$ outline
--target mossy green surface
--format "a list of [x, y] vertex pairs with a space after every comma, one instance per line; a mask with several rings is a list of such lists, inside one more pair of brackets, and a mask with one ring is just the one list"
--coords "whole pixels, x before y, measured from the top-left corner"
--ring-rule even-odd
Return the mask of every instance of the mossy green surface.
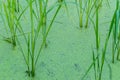
[[[0, 35], [0, 80], [81, 80], [81, 79], [91, 63], [92, 63], [92, 47], [95, 48], [95, 37], [94, 30], [92, 24], [89, 23], [89, 25], [87, 29], [83, 28], [81, 29], [79, 28], [79, 24], [76, 7], [74, 4], [69, 3], [68, 5], [69, 17], [66, 12], [65, 6], [62, 7], [59, 13], [47, 38], [48, 47], [43, 49], [36, 67], [36, 75], [33, 79], [27, 76], [28, 75], [24, 72], [26, 71], [26, 66], [22, 56], [21, 52], [19, 51], [17, 46], [13, 49], [12, 45], [4, 41], [2, 37]], [[106, 4], [108, 3], [104, 2], [103, 1], [103, 5], [101, 6], [99, 15], [100, 17], [99, 25], [100, 37], [100, 48], [101, 52], [108, 32], [111, 19], [115, 9], [115, 2], [114, 0], [110, 0], [110, 9]], [[120, 76], [119, 74], [120, 72], [120, 62], [115, 61], [115, 65], [111, 63], [111, 50], [111, 39], [110, 41], [107, 50], [106, 60], [103, 71], [102, 80], [110, 80], [110, 72], [108, 67], [107, 62], [110, 63], [112, 72], [112, 80], [119, 80]], [[26, 22], [22, 21], [21, 20], [24, 29], [27, 33], [29, 30], [29, 19], [28, 12], [25, 13], [26, 18]], [[5, 24], [4, 26], [2, 19], [0, 17], [0, 34], [3, 35], [7, 36], [4, 29]], [[86, 80], [94, 80], [94, 72], [92, 68], [85, 79]], [[51, 17], [55, 9], [49, 14], [48, 15], [48, 24], [51, 19]], [[24, 3], [24, 1], [25, 0], [21, 0], [21, 4], [22, 2], [24, 7], [28, 3]], [[53, 4], [55, 0], [51, 0], [51, 2], [49, 2], [49, 6]], [[67, 0], [67, 2], [72, 2], [72, 0]], [[25, 45], [23, 41], [23, 46]], [[1, 0], [0, 3], [1, 5]]]

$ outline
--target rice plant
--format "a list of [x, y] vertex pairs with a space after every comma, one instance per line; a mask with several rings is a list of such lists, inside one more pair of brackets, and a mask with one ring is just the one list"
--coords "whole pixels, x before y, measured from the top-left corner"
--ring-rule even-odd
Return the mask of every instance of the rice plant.
[[76, 4], [77, 11], [79, 16], [79, 27], [82, 28], [83, 26], [83, 1], [82, 0], [76, 1], [78, 0], [75, 0]]
[[[89, 23], [89, 18], [94, 5], [94, 2], [96, 1], [88, 0], [78, 0], [80, 1], [76, 0], [75, 0], [77, 11], [79, 18], [79, 26], [80, 28], [84, 27], [87, 28]], [[85, 24], [84, 21], [84, 15], [85, 17]]]
[[[99, 30], [99, 4], [100, 4], [99, 0], [97, 0], [95, 4], [96, 14], [95, 13], [96, 17], [95, 15], [96, 19], [95, 22], [96, 20], [94, 30], [95, 30], [96, 44], [96, 48], [97, 52], [96, 50], [97, 55], [97, 59], [96, 63], [94, 63], [95, 77], [96, 80], [101, 80], [100, 72], [101, 74], [100, 69], [100, 62], [99, 51], [100, 43]], [[93, 62], [95, 60], [95, 56], [93, 51]]]
[[115, 24], [113, 26], [113, 36], [112, 49], [112, 63], [114, 63], [115, 56], [116, 50], [117, 52], [117, 60], [119, 56], [119, 21], [120, 13], [119, 15], [120, 10], [119, 6], [120, 8], [119, 4], [119, 0], [116, 0], [116, 5], [115, 16], [113, 17], [114, 19], [115, 20], [111, 23]]
[[90, 14], [90, 10], [92, 3], [92, 1], [90, 0], [88, 0], [86, 4], [87, 4], [86, 7], [87, 5], [86, 10], [86, 19], [85, 28], [89, 27], [88, 26], [89, 18]]
[[[40, 19], [41, 23], [40, 21], [42, 27], [42, 31], [43, 39], [46, 41], [45, 39], [46, 39], [45, 37], [46, 33], [46, 29], [47, 25], [46, 27], [47, 21], [47, 8], [46, 10], [47, 6], [48, 0], [46, 0], [46, 3], [45, 3], [41, 1], [39, 1], [40, 13]], [[45, 42], [45, 46], [47, 47], [47, 43]], [[41, 27], [38, 27], [38, 31], [39, 29]]]
[[19, 0], [12, 0], [14, 5], [14, 8], [15, 12], [19, 12]]
[[[25, 73], [30, 77], [35, 77], [37, 71], [36, 70], [38, 62], [41, 56], [42, 50], [45, 50], [49, 48], [46, 48], [48, 44], [47, 43], [48, 37], [50, 30], [51, 30], [56, 18], [58, 15], [64, 3], [65, 6], [64, 6], [68, 14], [68, 8], [67, 4], [65, 0], [56, 0], [56, 1], [52, 6], [48, 7], [48, 3], [52, 0], [24, 0], [26, 1], [26, 5], [23, 7], [19, 0], [7, 0], [2, 2], [2, 5], [0, 5], [0, 14], [4, 24], [4, 28], [6, 31], [7, 36], [3, 36], [4, 40], [12, 44], [13, 46], [17, 46], [17, 47], [20, 51], [21, 54], [22, 52], [22, 59], [24, 59], [26, 68]], [[111, 75], [111, 69], [110, 65], [107, 61], [106, 58], [108, 43], [111, 38], [110, 38], [112, 35], [112, 61], [114, 64], [115, 58], [120, 61], [120, 23], [119, 25], [120, 9], [119, 0], [116, 0], [116, 8], [113, 15], [112, 20], [111, 20], [108, 33], [105, 39], [105, 43], [101, 43], [104, 45], [102, 46], [100, 44], [100, 30], [99, 32], [101, 26], [99, 22], [101, 22], [100, 20], [100, 16], [99, 11], [100, 13], [100, 7], [102, 7], [104, 5], [102, 4], [104, 0], [75, 0], [75, 2], [74, 6], [76, 6], [79, 20], [78, 19], [79, 25], [79, 27], [82, 28], [84, 27], [87, 28], [89, 27], [89, 23], [92, 23], [94, 34], [95, 40], [95, 44], [93, 49], [92, 47], [92, 59], [91, 57], [92, 62], [83, 76], [81, 80], [85, 80], [85, 78], [90, 70], [92, 69], [94, 70], [93, 75], [94, 76], [93, 80], [103, 80], [102, 77], [104, 73], [103, 74], [103, 69], [106, 63], [110, 71], [110, 77]], [[110, 0], [106, 0], [108, 5], [110, 6], [109, 1]], [[2, 6], [3, 8], [4, 12], [4, 16], [2, 13]], [[52, 12], [52, 14], [50, 14], [50, 20], [48, 18], [50, 12]], [[25, 28], [29, 28], [27, 30], [26, 32]], [[68, 4], [69, 2], [69, 0], [68, 0]], [[25, 22], [25, 26], [24, 24]]]
[[[56, 17], [62, 6], [63, 2], [63, 0], [62, 1], [58, 2], [60, 1], [57, 2], [60, 3], [57, 8], [56, 12], [55, 12], [51, 21], [49, 25], [46, 33], [45, 38], [47, 38], [48, 35], [51, 28]], [[35, 63], [36, 64], [39, 58], [39, 56], [43, 46], [41, 46], [38, 53]], [[45, 40], [43, 39], [42, 45], [44, 45], [46, 41], [46, 39]], [[48, 10], [49, 13], [50, 10], [52, 9]]]
[[[27, 49], [27, 53], [22, 47], [20, 39], [19, 41], [19, 36], [16, 36], [16, 39], [19, 46], [19, 48], [22, 54], [27, 67], [26, 74], [27, 72], [28, 76], [34, 77], [35, 75], [36, 70], [36, 66], [42, 50], [46, 44], [46, 39], [48, 35], [50, 30], [51, 30], [52, 26], [57, 15], [61, 8], [63, 3], [62, 2], [64, 1], [58, 2], [55, 3], [60, 3], [58, 5], [54, 7], [57, 7], [57, 9], [54, 14], [50, 23], [48, 26], [46, 25], [47, 19], [46, 19], [48, 14], [52, 9], [53, 11], [53, 7], [51, 10], [51, 8], [47, 10], [47, 4], [48, 0], [43, 0], [39, 1], [41, 0], [37, 1], [39, 2], [39, 6], [37, 7], [39, 11], [39, 17], [37, 17], [38, 20], [36, 20], [37, 22], [37, 28], [35, 25], [34, 20], [35, 22], [36, 17], [35, 15], [37, 14], [34, 10], [33, 4], [34, 6], [35, 1], [31, 0], [26, 2], [28, 3], [28, 6], [29, 7], [27, 7], [22, 11], [21, 12], [20, 16], [16, 19], [17, 25], [16, 23], [17, 29], [22, 35], [23, 33], [23, 38], [24, 38]], [[23, 15], [26, 10], [27, 12], [27, 9], [29, 9], [30, 15], [29, 13], [30, 17], [30, 24], [31, 22], [30, 27], [31, 25], [30, 29], [31, 29], [30, 33], [27, 34], [29, 35], [26, 35], [24, 30], [23, 29], [21, 23], [20, 25], [20, 20]], [[40, 42], [39, 37], [41, 34], [44, 36], [42, 37], [40, 37], [41, 38], [42, 38], [42, 41], [43, 42]], [[40, 45], [39, 43], [39, 48], [40, 49], [36, 48], [38, 41], [41, 43]]]
[[80, 13], [79, 11], [80, 15], [79, 21], [80, 19], [79, 26], [82, 27], [83, 27], [83, 12], [82, 8], [83, 4], [82, 6], [83, 1], [81, 0], [79, 0], [79, 6], [80, 4], [79, 8], [80, 6]]
[[[7, 41], [13, 45], [14, 46], [16, 46], [16, 27], [15, 22], [16, 24], [15, 19], [15, 18], [17, 15], [15, 11], [15, 5], [16, 7], [14, 0], [10, 1], [12, 0], [8, 0], [5, 2], [3, 2], [3, 6], [5, 15], [5, 20], [3, 21], [7, 21], [5, 23], [8, 27], [9, 28], [4, 27], [6, 28], [6, 32], [9, 33], [10, 30], [10, 36], [5, 39], [5, 41]], [[3, 17], [3, 19], [4, 19], [4, 18]]]
[[[119, 4], [119, 0], [116, 0], [117, 5], [116, 8], [116, 9], [113, 15], [112, 20], [110, 24], [109, 31], [105, 41], [103, 49], [101, 55], [101, 57], [100, 56], [100, 55], [99, 53], [96, 57], [94, 51], [93, 52], [93, 59], [92, 57], [93, 61], [88, 69], [82, 79], [83, 80], [84, 78], [93, 66], [94, 70], [94, 72], [95, 80], [102, 80], [103, 69], [105, 62], [106, 56], [106, 52], [109, 40], [110, 40], [110, 37], [113, 31], [113, 36], [114, 44], [113, 49], [114, 47], [113, 51], [114, 53], [116, 49], [118, 49], [117, 54], [117, 60], [119, 57], [119, 45], [118, 47], [119, 43], [119, 26], [118, 28], [119, 22], [119, 12], [118, 14], [119, 10], [119, 6], [118, 8]], [[114, 62], [114, 60], [115, 54], [111, 53], [113, 54], [112, 57], [112, 62]], [[98, 62], [99, 64], [99, 71], [97, 70], [98, 68]], [[98, 15], [96, 15], [96, 21], [98, 16]], [[96, 40], [97, 38], [96, 43], [98, 40], [96, 35]], [[95, 27], [95, 31], [97, 28], [98, 27]], [[110, 69], [110, 74], [111, 74], [111, 70]], [[96, 46], [98, 46], [98, 45], [97, 43]], [[99, 59], [99, 58], [102, 58], [100, 60]], [[96, 24], [98, 24], [97, 21]], [[94, 22], [93, 24], [95, 25]], [[97, 14], [97, 10], [96, 13]], [[100, 47], [96, 47], [98, 48]], [[110, 66], [108, 67], [110, 68]]]
[[[95, 80], [102, 80], [103, 68], [104, 66], [106, 53], [108, 42], [110, 38], [111, 33], [113, 28], [113, 23], [111, 23], [109, 30], [109, 32], [106, 38], [106, 40], [104, 44], [103, 50], [101, 54], [99, 54], [99, 47], [100, 47], [99, 43], [100, 45], [99, 40], [100, 40], [99, 37], [99, 28], [98, 30], [99, 26], [99, 9], [102, 2], [101, 3], [102, 0], [99, 2], [100, 1], [96, 1], [95, 5], [96, 11], [95, 9], [96, 13], [96, 22], [94, 23], [95, 22], [91, 19], [92, 22], [94, 26], [95, 33], [96, 37], [95, 35], [96, 39], [96, 51], [97, 49], [96, 54], [97, 52], [96, 56], [94, 50], [92, 51], [93, 55], [92, 61], [93, 59], [93, 61], [88, 69], [85, 74], [82, 78], [82, 80], [84, 80], [84, 79], [87, 74], [92, 68], [93, 67], [94, 68], [94, 72]], [[112, 22], [114, 20], [113, 18]]]

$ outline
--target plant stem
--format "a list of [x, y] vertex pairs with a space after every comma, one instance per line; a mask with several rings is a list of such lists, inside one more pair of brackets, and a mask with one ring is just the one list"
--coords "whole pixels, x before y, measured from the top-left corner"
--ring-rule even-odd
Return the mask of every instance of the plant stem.
[[79, 25], [81, 29], [83, 26], [83, 18], [82, 20], [83, 16], [82, 3], [83, 3], [82, 0], [79, 0], [80, 10], [80, 15], [79, 22], [80, 20]]

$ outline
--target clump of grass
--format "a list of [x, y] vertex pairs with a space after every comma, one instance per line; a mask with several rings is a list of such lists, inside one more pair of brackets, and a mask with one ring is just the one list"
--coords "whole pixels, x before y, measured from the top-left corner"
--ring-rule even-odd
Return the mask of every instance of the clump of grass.
[[[79, 26], [80, 28], [84, 27], [87, 28], [88, 27], [89, 19], [90, 15], [94, 5], [94, 1], [95, 2], [97, 1], [85, 0], [75, 0], [77, 11], [79, 18]], [[83, 18], [84, 19], [84, 15], [86, 19], [85, 20], [86, 20], [84, 24]]]
[[[6, 28], [6, 32], [9, 33], [10, 31], [10, 36], [4, 40], [10, 43], [14, 46], [16, 46], [16, 27], [15, 23], [16, 25], [15, 18], [17, 16], [15, 10], [14, 10], [16, 5], [14, 0], [10, 1], [12, 0], [8, 0], [5, 2], [3, 2], [3, 6], [5, 15], [5, 19], [7, 19], [3, 21], [7, 21], [5, 23], [5, 25], [9, 26], [7, 28], [5, 27]], [[3, 19], [4, 19], [4, 18], [3, 17]]]
[[[59, 4], [58, 5], [53, 7], [51, 10], [51, 8], [47, 10], [47, 6], [48, 0], [39, 0], [39, 7], [37, 4], [36, 8], [38, 8], [37, 11], [38, 9], [37, 13], [39, 11], [39, 15], [36, 15], [38, 14], [33, 10], [35, 10], [33, 6], [35, 1], [31, 0], [26, 2], [28, 3], [28, 6], [28, 7], [27, 7], [22, 11], [21, 12], [20, 16], [16, 19], [17, 25], [16, 23], [17, 27], [17, 29], [22, 35], [23, 33], [23, 38], [24, 38], [27, 49], [27, 53], [26, 50], [24, 50], [21, 44], [21, 41], [19, 40], [19, 36], [16, 36], [16, 39], [20, 50], [23, 56], [25, 62], [27, 66], [27, 68], [26, 72], [28, 75], [29, 76], [34, 77], [35, 75], [36, 70], [36, 66], [38, 62], [41, 52], [46, 44], [46, 40], [50, 30], [51, 30], [51, 29], [56, 17], [60, 10], [62, 6], [63, 2], [64, 1], [58, 2], [59, 1], [55, 2]], [[27, 34], [29, 35], [26, 35], [24, 30], [23, 29], [21, 23], [20, 25], [20, 20], [23, 15], [26, 10], [27, 12], [27, 10], [29, 7], [30, 17], [30, 24], [31, 22], [30, 27], [31, 25], [30, 30], [31, 28], [30, 33]], [[52, 21], [51, 19], [50, 24], [49, 23], [47, 27], [46, 23], [47, 25], [47, 18], [46, 20], [48, 13], [52, 10], [53, 10], [54, 7], [57, 7], [57, 10], [53, 14]], [[34, 22], [36, 18], [37, 24], [36, 27]], [[41, 40], [39, 40], [39, 37], [43, 40], [41, 41], [43, 42], [40, 42]], [[41, 37], [39, 36], [41, 35], [43, 35], [43, 37]], [[40, 43], [42, 43], [37, 45], [38, 42]], [[38, 48], [35, 47], [38, 46]]]
[[79, 27], [82, 28], [83, 26], [83, 1], [82, 0], [76, 1], [78, 0], [75, 0], [76, 4], [77, 11], [79, 16]]
[[[84, 80], [84, 79], [87, 74], [91, 69], [93, 67], [94, 68], [94, 72], [95, 80], [102, 80], [103, 68], [104, 66], [106, 53], [108, 42], [110, 38], [111, 33], [113, 28], [113, 23], [114, 19], [112, 19], [111, 26], [110, 24], [109, 32], [106, 38], [105, 44], [104, 45], [103, 50], [101, 54], [99, 54], [99, 47], [100, 47], [99, 43], [100, 45], [99, 40], [99, 28], [98, 30], [99, 26], [99, 9], [101, 2], [99, 4], [96, 0], [95, 7], [96, 11], [95, 9], [96, 18], [96, 22], [94, 23], [95, 22], [91, 19], [90, 19], [94, 26], [95, 33], [96, 37], [96, 53], [98, 54], [95, 54], [94, 50], [92, 51], [93, 55], [92, 61], [93, 59], [93, 61], [88, 69], [85, 74], [82, 78], [82, 80]], [[114, 18], [114, 16], [112, 17]]]

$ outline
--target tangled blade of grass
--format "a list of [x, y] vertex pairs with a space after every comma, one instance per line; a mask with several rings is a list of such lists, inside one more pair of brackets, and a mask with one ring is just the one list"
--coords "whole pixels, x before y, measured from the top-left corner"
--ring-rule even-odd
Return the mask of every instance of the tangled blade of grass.
[[[115, 13], [114, 22], [111, 23], [115, 24], [112, 26], [114, 27], [113, 30], [113, 37], [112, 50], [112, 62], [114, 63], [115, 58], [115, 54], [117, 50], [117, 59], [119, 55], [119, 46], [116, 45], [120, 45], [118, 44], [119, 42], [119, 36], [120, 32], [119, 25], [120, 13], [119, 15], [120, 10], [119, 6], [120, 6], [119, 4], [119, 0], [117, 0], [116, 3], [116, 8]], [[117, 48], [115, 47], [117, 46]]]

